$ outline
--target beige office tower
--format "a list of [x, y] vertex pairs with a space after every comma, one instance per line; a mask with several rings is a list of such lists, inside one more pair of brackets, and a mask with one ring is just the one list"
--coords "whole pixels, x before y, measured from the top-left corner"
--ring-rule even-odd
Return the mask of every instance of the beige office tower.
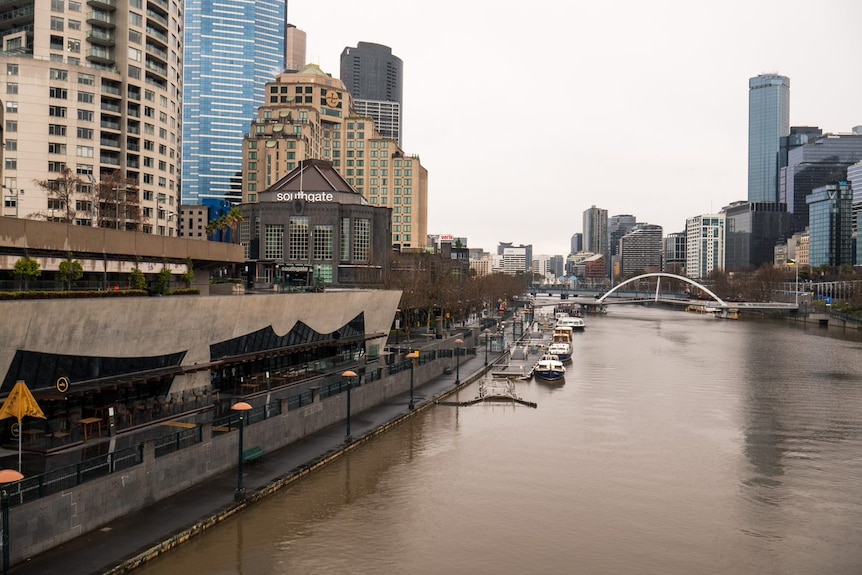
[[265, 87], [265, 100], [252, 124], [243, 144], [243, 202], [258, 202], [258, 196], [298, 166], [300, 161], [307, 159], [329, 160], [347, 182], [371, 204], [392, 209], [392, 243], [394, 250], [425, 249], [427, 242], [428, 174], [418, 156], [406, 154], [394, 140], [382, 137], [375, 127], [374, 120], [355, 112], [350, 94], [340, 80], [331, 77], [314, 64], [308, 64], [301, 71], [281, 73]]
[[0, 2], [0, 90], [2, 122], [2, 215], [140, 232], [176, 237], [180, 170], [183, 37], [183, 1], [173, 0], [13, 0]]

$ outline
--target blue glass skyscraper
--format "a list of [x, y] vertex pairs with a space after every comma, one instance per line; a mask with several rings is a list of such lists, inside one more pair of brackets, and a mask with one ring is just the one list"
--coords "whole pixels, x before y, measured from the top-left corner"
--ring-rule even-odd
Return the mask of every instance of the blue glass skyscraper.
[[184, 77], [182, 183], [182, 204], [204, 204], [210, 209], [209, 218], [214, 219], [229, 210], [231, 202], [238, 203], [241, 199], [242, 142], [257, 108], [264, 103], [264, 85], [285, 68], [286, 0], [186, 0], [186, 9]]
[[778, 202], [778, 179], [780, 166], [781, 138], [789, 134], [789, 78], [775, 74], [766, 74], [750, 78], [749, 83], [748, 189], [748, 202]]

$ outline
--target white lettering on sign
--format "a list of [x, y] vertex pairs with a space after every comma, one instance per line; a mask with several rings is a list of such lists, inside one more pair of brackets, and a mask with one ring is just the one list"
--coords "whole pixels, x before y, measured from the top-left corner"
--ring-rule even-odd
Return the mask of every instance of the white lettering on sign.
[[334, 198], [334, 193], [326, 192], [310, 193], [301, 191], [296, 193], [284, 192], [276, 193], [275, 197], [278, 202], [284, 201], [303, 200], [309, 202], [331, 202]]

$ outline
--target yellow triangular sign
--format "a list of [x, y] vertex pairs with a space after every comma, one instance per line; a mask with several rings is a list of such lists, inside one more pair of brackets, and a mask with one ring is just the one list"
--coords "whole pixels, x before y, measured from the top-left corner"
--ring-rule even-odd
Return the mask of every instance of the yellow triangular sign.
[[24, 381], [18, 381], [15, 385], [0, 409], [0, 420], [10, 417], [15, 417], [20, 422], [24, 416], [29, 416], [41, 418], [46, 418]]

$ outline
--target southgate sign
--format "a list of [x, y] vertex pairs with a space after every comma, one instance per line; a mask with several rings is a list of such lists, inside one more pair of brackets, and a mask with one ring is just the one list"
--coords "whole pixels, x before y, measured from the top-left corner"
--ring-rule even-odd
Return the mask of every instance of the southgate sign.
[[334, 198], [334, 194], [330, 192], [325, 192], [309, 193], [301, 191], [295, 193], [287, 192], [280, 192], [275, 194], [275, 200], [279, 202], [287, 202], [297, 200], [303, 200], [307, 202], [331, 202]]

